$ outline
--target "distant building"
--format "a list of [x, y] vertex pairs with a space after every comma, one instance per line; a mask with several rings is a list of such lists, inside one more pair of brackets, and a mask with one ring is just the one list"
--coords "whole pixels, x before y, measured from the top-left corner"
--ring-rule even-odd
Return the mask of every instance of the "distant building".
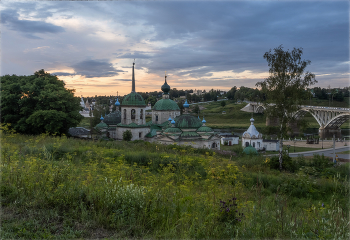
[[263, 143], [262, 134], [258, 132], [255, 126], [254, 125], [254, 119], [252, 118], [251, 119], [250, 118], [251, 124], [247, 131], [244, 132], [242, 136], [242, 145], [243, 147], [247, 147], [250, 145], [258, 150], [263, 150]]
[[221, 141], [220, 139], [222, 145], [225, 145], [225, 141], [226, 142], [228, 146], [236, 145], [239, 144], [239, 136], [233, 135], [230, 133], [223, 133], [219, 134], [219, 135], [221, 139]]

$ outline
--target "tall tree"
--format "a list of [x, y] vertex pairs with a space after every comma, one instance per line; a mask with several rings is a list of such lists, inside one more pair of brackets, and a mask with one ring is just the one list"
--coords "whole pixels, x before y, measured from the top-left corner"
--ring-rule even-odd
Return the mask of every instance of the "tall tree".
[[0, 105], [2, 110], [1, 119], [1, 123], [10, 123], [12, 128], [19, 133], [26, 134], [39, 134], [47, 132], [51, 134], [67, 134], [69, 128], [77, 126], [83, 117], [78, 113], [82, 109], [79, 97], [74, 97], [74, 90], [65, 89], [65, 83], [57, 78], [57, 76], [51, 75], [42, 69], [29, 76], [6, 75], [1, 77], [1, 84], [2, 88]]
[[309, 72], [305, 72], [305, 68], [312, 62], [309, 60], [302, 60], [301, 57], [303, 52], [301, 48], [294, 48], [291, 52], [288, 50], [284, 52], [282, 45], [274, 49], [275, 52], [269, 51], [262, 56], [267, 60], [269, 68], [269, 77], [263, 81], [256, 84], [256, 86], [260, 87], [266, 98], [264, 102], [267, 116], [279, 119], [279, 131], [278, 135], [279, 141], [279, 156], [280, 170], [282, 170], [283, 137], [287, 136], [288, 131], [290, 131], [290, 125], [296, 122], [294, 115], [301, 107], [301, 104], [303, 100], [307, 99], [306, 88], [311, 85], [317, 83], [315, 79], [315, 75]]

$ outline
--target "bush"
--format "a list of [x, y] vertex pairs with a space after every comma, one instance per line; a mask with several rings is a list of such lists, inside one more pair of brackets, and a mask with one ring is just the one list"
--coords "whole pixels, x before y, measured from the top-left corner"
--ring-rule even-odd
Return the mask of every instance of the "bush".
[[[292, 172], [294, 172], [299, 168], [297, 168], [298, 166], [287, 153], [284, 152], [282, 156], [282, 169]], [[275, 169], [279, 170], [279, 156], [273, 156], [268, 163], [270, 168], [271, 169]]]
[[131, 141], [132, 137], [132, 134], [130, 130], [127, 130], [123, 132], [123, 140], [126, 141]]

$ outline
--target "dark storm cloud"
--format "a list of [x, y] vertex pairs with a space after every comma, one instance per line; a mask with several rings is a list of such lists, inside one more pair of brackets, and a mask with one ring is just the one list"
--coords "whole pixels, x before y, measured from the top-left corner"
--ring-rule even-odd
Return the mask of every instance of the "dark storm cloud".
[[148, 11], [141, 15], [145, 25], [152, 25], [155, 30], [155, 35], [150, 41], [160, 41], [172, 39], [182, 39], [181, 43], [160, 49], [152, 58], [152, 62], [145, 64], [150, 72], [205, 67], [200, 70], [204, 75], [211, 71], [223, 71], [232, 70], [237, 73], [245, 70], [268, 71], [267, 62], [263, 58], [264, 53], [283, 44], [285, 50], [291, 50], [295, 47], [303, 47], [304, 51], [303, 58], [311, 60], [313, 65], [321, 64], [323, 60], [340, 62], [349, 60], [348, 33], [349, 26], [348, 15], [348, 2], [277, 2], [255, 1], [253, 2], [204, 2], [200, 4], [193, 2], [168, 2], [145, 4]]
[[101, 77], [108, 77], [115, 76], [119, 74], [119, 72], [126, 72], [124, 71], [115, 69], [111, 63], [107, 61], [103, 60], [86, 60], [81, 62], [80, 62], [73, 65], [70, 67], [74, 68], [75, 74], [85, 76], [86, 78]]
[[63, 32], [65, 31], [63, 27], [57, 26], [53, 24], [42, 21], [19, 20], [19, 15], [16, 10], [12, 9], [6, 9], [2, 11], [1, 12], [1, 20], [2, 24], [6, 25], [9, 29], [23, 33], [24, 36], [28, 38], [36, 39], [40, 39], [41, 38], [34, 35], [32, 34], [39, 33], [58, 33]]

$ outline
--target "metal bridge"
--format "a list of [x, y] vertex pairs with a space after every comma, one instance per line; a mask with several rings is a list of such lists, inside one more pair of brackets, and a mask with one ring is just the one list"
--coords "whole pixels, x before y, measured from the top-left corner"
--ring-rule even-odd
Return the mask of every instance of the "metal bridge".
[[[317, 106], [312, 106], [302, 105], [300, 110], [292, 114], [297, 118], [295, 119], [300, 119], [304, 117], [306, 113], [310, 113], [316, 120], [320, 127], [319, 132], [322, 139], [327, 134], [334, 133], [338, 135], [340, 134], [340, 126], [348, 120], [350, 119], [350, 108], [327, 107]], [[261, 104], [256, 102], [250, 102], [248, 105], [241, 109], [242, 111], [258, 113], [262, 113], [265, 111], [265, 107]]]

